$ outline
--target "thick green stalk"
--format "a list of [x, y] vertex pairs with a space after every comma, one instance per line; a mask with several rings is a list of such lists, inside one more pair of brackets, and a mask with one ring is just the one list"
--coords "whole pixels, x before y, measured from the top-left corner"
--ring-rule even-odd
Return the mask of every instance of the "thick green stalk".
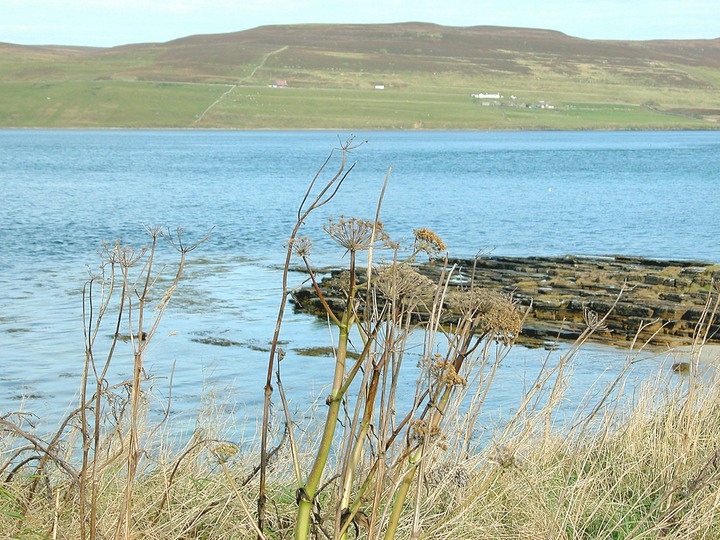
[[[349, 507], [352, 487], [355, 471], [361, 458], [365, 440], [370, 429], [371, 425], [378, 385], [381, 371], [378, 367], [374, 367], [370, 383], [363, 416], [358, 434], [353, 447], [343, 482], [340, 508], [344, 510]], [[344, 540], [347, 536], [346, 530], [340, 534], [340, 540]]]
[[402, 510], [417, 469], [419, 460], [422, 456], [422, 446], [415, 451], [409, 457], [410, 466], [409, 470], [405, 473], [398, 490], [393, 504], [393, 508], [385, 535], [385, 540], [393, 540], [395, 537], [400, 518], [402, 514]]
[[295, 531], [295, 540], [306, 540], [309, 533], [313, 502], [329, 456], [339, 415], [343, 394], [343, 384], [344, 380], [350, 329], [354, 323], [353, 310], [353, 296], [355, 292], [355, 251], [350, 251], [350, 283], [348, 300], [339, 327], [339, 334], [335, 368], [331, 393], [327, 400], [328, 411], [322, 437], [314, 463], [305, 485], [299, 490], [298, 501], [298, 513]]
[[305, 220], [312, 212], [328, 203], [337, 193], [340, 187], [353, 169], [354, 165], [345, 170], [347, 154], [351, 148], [352, 138], [342, 146], [342, 156], [339, 169], [333, 177], [327, 182], [314, 199], [310, 198], [312, 189], [333, 155], [333, 150], [315, 175], [308, 188], [297, 212], [297, 220], [289, 240], [283, 275], [283, 292], [270, 351], [264, 395], [261, 443], [260, 472], [258, 498], [258, 527], [261, 532], [264, 528], [267, 496], [266, 491], [266, 477], [268, 462], [268, 427], [270, 419], [270, 406], [272, 391], [272, 378], [276, 355], [278, 351], [279, 337], [284, 315], [285, 308], [290, 291], [287, 286], [289, 268], [293, 250], [293, 243], [297, 238], [299, 231]]
[[[394, 539], [400, 519], [402, 514], [402, 510], [421, 458], [422, 458], [424, 445], [422, 445], [411, 453], [408, 459], [410, 467], [404, 476], [396, 495], [387, 530], [386, 529], [385, 540], [390, 540]], [[452, 392], [452, 385], [448, 384], [445, 387], [436, 409], [427, 425], [427, 437], [432, 432], [434, 427], [438, 425], [442, 419], [443, 413]]]
[[[298, 513], [295, 532], [295, 540], [304, 540], [308, 538], [313, 503], [331, 448], [339, 414], [342, 399], [341, 388], [344, 374], [347, 352], [349, 325], [343, 324], [340, 328], [334, 379], [332, 392], [328, 399], [328, 412], [319, 448], [312, 468], [304, 487], [300, 491], [298, 499]], [[347, 322], [347, 317], [343, 317], [343, 321]]]
[[[410, 467], [403, 478], [395, 498], [393, 509], [385, 536], [385, 540], [390, 540], [394, 539], [402, 512], [403, 507], [420, 461], [423, 455], [424, 443], [418, 448], [412, 452], [408, 458]], [[445, 409], [450, 398], [454, 387], [453, 383], [449, 382], [439, 389], [436, 395], [440, 394], [440, 399], [436, 401], [436, 405], [426, 425], [426, 436], [427, 438], [442, 421]], [[458, 373], [469, 353], [468, 347], [474, 333], [470, 331], [465, 335], [461, 349], [457, 353], [453, 366]], [[423, 415], [431, 410], [429, 403]], [[436, 400], [432, 397], [431, 402]]]

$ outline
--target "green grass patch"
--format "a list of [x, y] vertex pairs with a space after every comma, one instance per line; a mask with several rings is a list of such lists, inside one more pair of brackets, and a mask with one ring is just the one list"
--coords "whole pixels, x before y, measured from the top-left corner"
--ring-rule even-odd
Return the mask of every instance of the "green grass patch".
[[626, 129], [667, 129], [687, 127], [703, 128], [703, 121], [659, 113], [642, 106], [608, 105], [558, 106], [554, 109], [544, 109], [492, 104], [484, 105], [482, 101], [472, 99], [468, 93], [429, 91], [317, 89], [294, 88], [277, 89], [269, 88], [238, 87], [207, 114], [198, 126], [253, 129], [293, 129], [314, 128], [343, 129]]
[[11, 127], [94, 127], [149, 128], [191, 127], [207, 108], [230, 88], [222, 85], [179, 84], [148, 82], [93, 81], [89, 82], [8, 83], [0, 84], [0, 125]]
[[[10, 127], [79, 128], [208, 128], [244, 129], [448, 129], [513, 130], [543, 129], [558, 130], [611, 129], [699, 129], [717, 127], [714, 123], [689, 115], [664, 113], [662, 108], [651, 108], [638, 104], [564, 100], [572, 91], [557, 95], [540, 89], [518, 92], [515, 101], [506, 97], [501, 101], [472, 99], [470, 88], [431, 86], [432, 81], [416, 79], [400, 88], [390, 86], [383, 90], [375, 90], [364, 76], [348, 83], [348, 87], [304, 87], [274, 88], [268, 86], [235, 86], [224, 84], [100, 80], [63, 82], [20, 82], [0, 84], [0, 126]], [[336, 84], [346, 83], [345, 75], [337, 74]], [[543, 109], [537, 106], [541, 100], [555, 107]]]

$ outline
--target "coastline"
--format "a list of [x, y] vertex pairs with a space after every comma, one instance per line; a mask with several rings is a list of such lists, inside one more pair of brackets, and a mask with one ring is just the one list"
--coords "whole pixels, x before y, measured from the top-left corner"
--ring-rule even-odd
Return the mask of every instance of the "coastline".
[[147, 131], [170, 132], [174, 131], [185, 132], [307, 132], [336, 132], [341, 131], [366, 132], [426, 132], [430, 133], [455, 132], [476, 132], [499, 133], [534, 132], [597, 132], [601, 133], [622, 132], [703, 132], [720, 131], [720, 123], [712, 123], [712, 125], [694, 126], [661, 126], [657, 127], [649, 126], [639, 127], [635, 126], [621, 127], [617, 126], [599, 127], [575, 127], [557, 128], [546, 126], [507, 128], [470, 127], [422, 128], [352, 127], [305, 127], [301, 128], [269, 127], [261, 127], [257, 128], [224, 126], [220, 127], [158, 126], [11, 126], [0, 125], [0, 130], [15, 131]]

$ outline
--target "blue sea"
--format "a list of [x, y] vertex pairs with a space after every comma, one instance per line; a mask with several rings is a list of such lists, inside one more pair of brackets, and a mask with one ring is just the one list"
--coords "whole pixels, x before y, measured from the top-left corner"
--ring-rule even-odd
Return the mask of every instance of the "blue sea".
[[[137, 247], [147, 243], [146, 227], [182, 228], [189, 243], [212, 231], [208, 240], [189, 255], [188, 270], [145, 357], [147, 374], [154, 376], [151, 407], [163, 409], [172, 390], [172, 420], [179, 426], [189, 427], [208, 402], [240, 420], [252, 423], [261, 402], [268, 352], [280, 299], [284, 247], [309, 184], [330, 154], [318, 183], [328, 180], [339, 166], [339, 146], [353, 139], [347, 165], [353, 167], [335, 198], [305, 222], [302, 233], [314, 239], [313, 263], [321, 268], [344, 264], [343, 251], [327, 239], [321, 225], [338, 216], [373, 218], [385, 177], [390, 174], [380, 213], [387, 232], [397, 241], [411, 241], [413, 228], [429, 227], [445, 241], [451, 256], [471, 257], [479, 253], [514, 256], [623, 254], [665, 259], [689, 259], [720, 263], [720, 132], [430, 132], [228, 131], [0, 130], [0, 414], [21, 410], [38, 414], [41, 423], [54, 425], [77, 398], [84, 357], [82, 291], [90, 273], [97, 273], [101, 244], [119, 239]], [[332, 358], [300, 355], [304, 348], [332, 345], [327, 324], [289, 309], [282, 336], [288, 354], [283, 363], [284, 383], [294, 407], [301, 409], [323, 392]], [[501, 369], [486, 408], [491, 418], [511, 412], [521, 398], [522, 382], [531, 379], [545, 356], [564, 352], [515, 347]], [[588, 345], [576, 359], [570, 395], [576, 401], [618, 372], [626, 358], [625, 350]], [[108, 378], [115, 384], [130, 376], [131, 354], [120, 351], [114, 360]], [[663, 369], [667, 359], [659, 353], [638, 364], [634, 377], [641, 381]], [[162, 248], [163, 262], [173, 263], [173, 250]], [[293, 284], [300, 284], [306, 276], [292, 272]]]

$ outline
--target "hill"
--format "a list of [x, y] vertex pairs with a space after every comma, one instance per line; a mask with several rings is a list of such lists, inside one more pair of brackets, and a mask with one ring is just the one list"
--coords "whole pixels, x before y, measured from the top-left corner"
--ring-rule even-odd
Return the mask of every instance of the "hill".
[[135, 44], [109, 48], [94, 48], [0, 44], [0, 127], [132, 127], [393, 129], [432, 128], [483, 129], [702, 129], [720, 127], [720, 40], [646, 41], [604, 41], [580, 39], [550, 30], [478, 26], [448, 27], [422, 23], [378, 25], [299, 25], [262, 27], [236, 33], [192, 36], [164, 43]]

